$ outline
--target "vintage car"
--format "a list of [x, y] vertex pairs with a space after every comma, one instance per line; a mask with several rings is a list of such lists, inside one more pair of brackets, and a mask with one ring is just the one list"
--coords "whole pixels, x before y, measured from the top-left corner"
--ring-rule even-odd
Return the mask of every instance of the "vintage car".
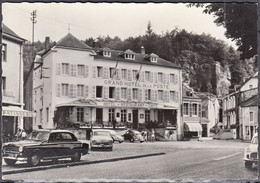
[[139, 131], [135, 130], [127, 130], [123, 136], [124, 138], [124, 140], [129, 140], [131, 142], [140, 141], [140, 143], [144, 142], [145, 140]]
[[109, 131], [108, 130], [100, 129], [94, 129], [93, 131], [92, 129], [90, 140], [90, 145], [92, 150], [96, 148], [103, 148], [111, 150], [113, 149], [113, 139], [112, 139]]
[[72, 132], [65, 130], [39, 130], [37, 131], [33, 131], [27, 139], [19, 141], [5, 143], [3, 146], [3, 156], [4, 160], [7, 165], [14, 165], [18, 161], [26, 161], [30, 165], [35, 166], [39, 164], [41, 160], [53, 160], [55, 163], [58, 159], [67, 158], [71, 158], [72, 161], [80, 161], [82, 155], [87, 154], [89, 149], [89, 144], [78, 141], [74, 134]]
[[256, 133], [252, 138], [250, 145], [245, 149], [244, 156], [245, 167], [248, 168], [252, 168], [253, 163], [257, 164], [258, 162], [258, 133]]
[[111, 136], [113, 140], [113, 142], [119, 141], [117, 142], [122, 143], [124, 140], [123, 136], [118, 134], [117, 132], [113, 130], [109, 130]]

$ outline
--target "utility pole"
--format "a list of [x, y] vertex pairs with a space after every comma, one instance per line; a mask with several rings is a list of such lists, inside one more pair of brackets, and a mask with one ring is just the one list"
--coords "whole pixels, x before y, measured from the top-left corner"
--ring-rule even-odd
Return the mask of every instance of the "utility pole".
[[34, 10], [31, 14], [32, 28], [32, 49], [33, 51], [34, 41], [34, 24], [36, 24], [37, 20], [36, 22], [36, 18], [37, 14], [36, 16], [36, 10]]

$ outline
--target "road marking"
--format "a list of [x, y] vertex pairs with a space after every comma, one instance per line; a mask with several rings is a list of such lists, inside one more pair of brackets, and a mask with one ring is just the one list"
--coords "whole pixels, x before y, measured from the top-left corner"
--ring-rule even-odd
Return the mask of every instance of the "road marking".
[[239, 152], [237, 153], [225, 156], [215, 159], [214, 160], [216, 161], [225, 159], [235, 156], [239, 154], [241, 154], [241, 152]]

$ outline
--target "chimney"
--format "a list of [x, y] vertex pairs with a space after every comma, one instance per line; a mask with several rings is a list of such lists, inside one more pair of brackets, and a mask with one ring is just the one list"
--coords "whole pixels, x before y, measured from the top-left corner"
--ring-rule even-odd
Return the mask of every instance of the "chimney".
[[50, 45], [50, 37], [45, 37], [45, 50], [49, 49]]
[[145, 54], [145, 50], [144, 46], [141, 46], [141, 54]]

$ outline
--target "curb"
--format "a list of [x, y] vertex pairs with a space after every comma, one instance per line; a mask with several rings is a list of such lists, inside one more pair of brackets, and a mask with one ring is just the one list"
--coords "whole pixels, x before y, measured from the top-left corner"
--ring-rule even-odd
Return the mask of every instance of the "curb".
[[42, 170], [55, 168], [70, 167], [76, 166], [79, 165], [94, 164], [107, 162], [111, 162], [124, 160], [133, 159], [141, 158], [153, 156], [165, 155], [167, 153], [161, 152], [163, 153], [154, 153], [141, 155], [131, 156], [119, 158], [115, 158], [102, 160], [88, 161], [73, 162], [60, 164], [52, 165], [37, 167], [29, 167], [24, 169], [14, 170], [4, 171], [3, 170], [2, 175], [6, 175], [18, 173], [29, 172]]

